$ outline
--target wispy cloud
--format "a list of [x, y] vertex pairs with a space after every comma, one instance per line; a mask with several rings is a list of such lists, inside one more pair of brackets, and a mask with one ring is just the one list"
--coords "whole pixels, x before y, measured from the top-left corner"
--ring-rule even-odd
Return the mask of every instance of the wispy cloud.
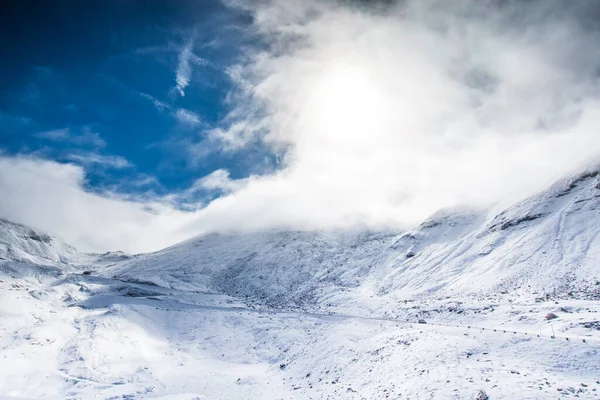
[[104, 168], [119, 169], [131, 168], [134, 165], [121, 156], [107, 155], [103, 155], [95, 153], [77, 153], [75, 154], [71, 154], [67, 156], [67, 159], [87, 166], [94, 165], [99, 166]]
[[106, 144], [105, 140], [101, 137], [99, 133], [91, 131], [91, 129], [87, 127], [83, 127], [81, 135], [76, 135], [72, 136], [70, 140], [75, 144], [82, 146], [86, 145], [90, 145], [97, 148], [105, 148]]
[[150, 95], [145, 93], [140, 93], [140, 96], [150, 101], [158, 111], [162, 112], [166, 111], [170, 111], [170, 115], [174, 117], [180, 124], [190, 127], [198, 126], [202, 121], [199, 115], [191, 110], [183, 108], [178, 108], [174, 110], [172, 106], [162, 101], [161, 101]]
[[99, 133], [91, 131], [90, 127], [83, 127], [80, 134], [73, 134], [70, 128], [65, 128], [40, 132], [33, 135], [40, 139], [58, 142], [67, 142], [79, 146], [91, 146], [95, 148], [104, 148], [106, 144], [105, 140], [101, 137]]
[[34, 134], [35, 137], [42, 139], [54, 141], [62, 141], [70, 139], [70, 131], [67, 127], [62, 129], [60, 129], [45, 131]]
[[156, 186], [160, 186], [160, 183], [156, 177], [147, 175], [139, 175], [136, 179], [130, 180], [127, 181], [127, 184], [132, 185], [136, 187], [150, 186], [151, 185]]
[[29, 125], [32, 121], [31, 118], [18, 115], [10, 114], [4, 112], [0, 109], [0, 123], [4, 128], [13, 127], [20, 127]]
[[175, 83], [176, 81], [176, 89], [182, 97], [185, 96], [185, 91], [191, 80], [193, 71], [192, 67], [195, 65], [202, 66], [206, 66], [210, 63], [205, 59], [197, 56], [193, 51], [195, 40], [195, 35], [191, 35], [187, 40], [181, 49], [178, 56], [178, 64], [176, 70]]
[[158, 111], [162, 112], [162, 111], [171, 109], [171, 106], [166, 103], [161, 101], [150, 95], [146, 93], [140, 93], [140, 96], [150, 101]]
[[[183, 97], [185, 96], [187, 87], [191, 84], [195, 66], [210, 67], [220, 70], [223, 69], [208, 60], [195, 54], [194, 49], [196, 46], [196, 34], [192, 33], [186, 36], [182, 45], [171, 43], [155, 46], [146, 47], [136, 50], [136, 53], [142, 55], [146, 54], [155, 55], [163, 53], [177, 53], [177, 64], [175, 70], [175, 85], [171, 91], [176, 93]], [[161, 101], [154, 102], [156, 99], [150, 95], [142, 94], [142, 96], [153, 102], [158, 109], [167, 105]], [[219, 40], [215, 39], [207, 43], [197, 46], [200, 48], [212, 47]]]
[[199, 116], [195, 113], [189, 110], [182, 108], [177, 109], [174, 115], [178, 121], [182, 124], [190, 126], [194, 126], [199, 125], [201, 121]]
[[190, 58], [192, 53], [192, 49], [194, 41], [193, 39], [189, 39], [184, 46], [179, 54], [178, 59], [178, 65], [176, 71], [176, 87], [179, 92], [181, 96], [185, 96], [185, 88], [189, 85], [191, 77], [191, 73]]
[[238, 179], [238, 180], [231, 179], [229, 171], [223, 169], [219, 169], [214, 171], [210, 174], [196, 180], [190, 188], [189, 191], [197, 191], [201, 190], [212, 191], [220, 191], [225, 193], [229, 193], [242, 188], [246, 185], [251, 178]]

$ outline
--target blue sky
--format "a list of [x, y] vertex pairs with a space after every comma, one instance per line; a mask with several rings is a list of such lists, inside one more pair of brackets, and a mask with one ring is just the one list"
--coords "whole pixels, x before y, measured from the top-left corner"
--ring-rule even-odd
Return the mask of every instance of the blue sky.
[[238, 60], [244, 47], [258, 42], [246, 30], [251, 16], [227, 7], [216, 1], [124, 1], [81, 2], [60, 0], [49, 2], [35, 1], [11, 2], [3, 16], [3, 64], [0, 76], [0, 146], [9, 153], [31, 153], [41, 157], [78, 164], [86, 169], [89, 189], [99, 191], [107, 188], [121, 192], [152, 191], [163, 194], [186, 188], [196, 179], [220, 168], [227, 169], [234, 179], [274, 168], [273, 159], [263, 145], [247, 146], [243, 151], [223, 153], [204, 144], [204, 131], [217, 127], [229, 111], [225, 99], [231, 88], [231, 79], [225, 71]]
[[498, 1], [462, 0], [177, 0], [114, 0], [92, 1], [58, 0], [14, 0], [3, 3], [0, 15], [0, 217], [58, 234], [82, 250], [153, 251], [203, 233], [257, 232], [265, 229], [406, 231], [440, 209], [465, 208], [484, 210], [507, 206], [544, 189], [554, 181], [600, 160], [600, 24], [600, 6], [596, 0], [520, 0]]

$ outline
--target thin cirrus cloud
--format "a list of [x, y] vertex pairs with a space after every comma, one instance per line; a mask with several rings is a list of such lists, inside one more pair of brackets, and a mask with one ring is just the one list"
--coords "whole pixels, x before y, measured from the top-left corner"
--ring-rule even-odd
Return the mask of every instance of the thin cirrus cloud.
[[93, 132], [87, 127], [83, 127], [80, 134], [73, 133], [71, 129], [67, 128], [45, 131], [34, 134], [34, 136], [40, 139], [56, 142], [64, 142], [73, 144], [79, 146], [86, 146], [88, 145], [97, 148], [103, 148], [107, 145], [105, 141], [98, 132]]
[[122, 156], [108, 155], [104, 155], [91, 152], [86, 153], [76, 153], [68, 155], [67, 158], [68, 160], [73, 161], [86, 166], [97, 166], [105, 168], [119, 169], [131, 168], [135, 166]]
[[59, 129], [40, 132], [35, 134], [34, 136], [41, 139], [45, 139], [53, 141], [63, 141], [69, 139], [70, 135], [70, 131], [67, 127], [63, 129]]
[[146, 93], [139, 93], [141, 97], [151, 102], [158, 111], [162, 112], [166, 110], [171, 110], [171, 106], [164, 102], [159, 100], [152, 96]]
[[166, 110], [170, 111], [170, 115], [172, 115], [180, 124], [191, 127], [201, 124], [201, 119], [198, 114], [190, 110], [183, 108], [178, 108], [173, 111], [173, 107], [165, 102], [161, 101], [150, 95], [146, 93], [140, 93], [140, 96], [149, 101], [150, 101], [159, 112], [163, 112]]
[[192, 79], [193, 67], [198, 66], [205, 66], [209, 64], [208, 61], [196, 55], [193, 50], [195, 41], [195, 36], [191, 36], [185, 43], [181, 49], [178, 56], [178, 64], [176, 69], [175, 80], [176, 84], [175, 88], [182, 97], [185, 96], [185, 91]]
[[200, 117], [195, 113], [189, 110], [182, 108], [178, 108], [174, 113], [175, 118], [182, 124], [188, 126], [195, 126], [201, 123]]

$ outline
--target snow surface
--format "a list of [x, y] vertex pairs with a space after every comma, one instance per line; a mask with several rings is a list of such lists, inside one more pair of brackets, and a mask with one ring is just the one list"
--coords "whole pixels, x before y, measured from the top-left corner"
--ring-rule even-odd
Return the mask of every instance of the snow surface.
[[[0, 398], [98, 399], [149, 398], [178, 399], [474, 399], [482, 389], [491, 399], [600, 398], [600, 168], [591, 168], [499, 213], [465, 209], [439, 211], [410, 232], [271, 232], [202, 236], [155, 253], [132, 256], [124, 253], [82, 254], [55, 237], [11, 222], [0, 220]], [[545, 320], [551, 312], [558, 318]]]

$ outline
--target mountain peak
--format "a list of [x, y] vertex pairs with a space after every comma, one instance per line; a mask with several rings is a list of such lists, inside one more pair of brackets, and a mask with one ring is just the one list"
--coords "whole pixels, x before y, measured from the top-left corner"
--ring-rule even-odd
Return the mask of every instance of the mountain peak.
[[79, 254], [75, 248], [69, 245], [58, 237], [0, 217], [0, 260], [20, 262], [41, 265], [72, 264], [78, 258]]

